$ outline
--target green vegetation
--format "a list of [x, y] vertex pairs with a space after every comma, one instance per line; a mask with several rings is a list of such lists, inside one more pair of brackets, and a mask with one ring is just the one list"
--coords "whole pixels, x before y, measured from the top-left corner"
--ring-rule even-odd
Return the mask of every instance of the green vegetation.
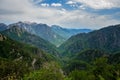
[[24, 76], [26, 77], [22, 78], [25, 80], [63, 80], [64, 78], [63, 72], [62, 71], [58, 65], [54, 62], [51, 62], [43, 64], [43, 66], [40, 70], [34, 71]]
[[9, 80], [20, 79], [24, 76], [24, 74], [31, 72], [29, 71], [40, 69], [43, 63], [48, 62], [54, 60], [54, 58], [50, 55], [47, 54], [43, 51], [42, 50], [32, 46], [23, 44], [10, 39], [7, 37], [1, 34], [0, 35], [0, 79], [6, 80], [11, 79]]
[[17, 27], [18, 26], [14, 26], [9, 29], [2, 32], [3, 34], [9, 37], [14, 40], [21, 41], [19, 42], [30, 44], [35, 46], [45, 51], [45, 52], [53, 54], [55, 56], [59, 56], [59, 53], [54, 45], [47, 41], [38, 36], [35, 35], [27, 32], [25, 29]]
[[[36, 41], [40, 39], [39, 38], [24, 31], [24, 29], [17, 29], [16, 33], [16, 28], [12, 30], [12, 33], [10, 32], [11, 30], [7, 33], [5, 34], [9, 34], [12, 37], [19, 41], [24, 41], [30, 43], [28, 42], [35, 44], [35, 45], [40, 48], [37, 48], [28, 44], [21, 43], [11, 39], [5, 36], [0, 33], [0, 79], [3, 80], [120, 80], [120, 47], [119, 34], [120, 30], [119, 26], [116, 26], [114, 30], [114, 28], [112, 25], [111, 27], [102, 29], [100, 30], [91, 32], [87, 34], [79, 34], [70, 38], [67, 42], [60, 47], [60, 52], [62, 52], [62, 57], [59, 56], [55, 49], [46, 42], [46, 44], [44, 43], [45, 41], [44, 40]], [[52, 55], [47, 54], [45, 51], [49, 50], [54, 51]], [[44, 46], [43, 50], [38, 46], [36, 45], [40, 44]], [[14, 31], [15, 29], [15, 33], [13, 33]], [[35, 39], [35, 43], [33, 42]]]
[[93, 31], [89, 33], [83, 33], [73, 36], [66, 41], [66, 42], [62, 44], [59, 48], [61, 51], [63, 56], [70, 56], [68, 57], [72, 56], [77, 53], [83, 50], [90, 49], [95, 49], [102, 50], [108, 52], [113, 52], [120, 51], [120, 25], [114, 25], [116, 26], [111, 26], [104, 28], [103, 28], [99, 30]]
[[[111, 56], [106, 56], [102, 55], [98, 57], [97, 55], [96, 57], [96, 55], [97, 54], [101, 54], [101, 53], [102, 52], [101, 51], [93, 50], [86, 50], [80, 53], [71, 60], [68, 63], [64, 69], [66, 71], [66, 75], [67, 74], [69, 79], [72, 80], [119, 80], [120, 78], [120, 63], [111, 63], [109, 62], [112, 61], [112, 60], [109, 60], [112, 58], [110, 58]], [[83, 55], [83, 52], [84, 52], [84, 57], [87, 57], [83, 59], [83, 58], [80, 57]], [[93, 55], [89, 56], [88, 56], [88, 52], [89, 52]], [[115, 59], [115, 57], [114, 58], [112, 57], [113, 61]], [[114, 56], [117, 55], [118, 54], [114, 54]], [[93, 56], [94, 56], [94, 58], [90, 57]], [[101, 52], [100, 53], [98, 53], [97, 52], [98, 52]], [[120, 57], [119, 55], [118, 57]], [[120, 60], [119, 58], [118, 60]], [[78, 58], [79, 57], [81, 58]]]

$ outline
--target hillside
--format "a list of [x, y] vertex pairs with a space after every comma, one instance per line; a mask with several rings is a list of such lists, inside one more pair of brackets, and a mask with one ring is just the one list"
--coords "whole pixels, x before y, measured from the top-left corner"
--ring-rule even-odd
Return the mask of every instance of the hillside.
[[17, 22], [19, 23], [14, 23], [9, 25], [9, 27], [11, 27], [16, 26], [24, 29], [28, 32], [32, 34], [34, 34], [44, 39], [45, 40], [46, 40], [57, 46], [58, 46], [64, 42], [66, 40], [58, 34], [51, 30], [53, 29], [49, 28], [51, 27], [46, 24], [41, 24], [26, 22]]
[[30, 44], [37, 47], [42, 49], [48, 53], [50, 53], [54, 55], [55, 56], [59, 56], [59, 55], [55, 46], [49, 42], [41, 38], [40, 37], [33, 34], [28, 33], [24, 28], [21, 28], [19, 27], [14, 26], [2, 32], [4, 35], [8, 36], [13, 39], [24, 43]]
[[111, 26], [103, 28], [99, 30], [93, 31], [88, 33], [84, 33], [78, 34], [74, 36], [73, 36], [70, 38], [64, 43], [59, 47], [62, 52], [63, 52], [63, 55], [67, 55], [70, 54], [68, 55], [74, 54], [82, 50], [89, 49], [96, 49], [103, 50], [109, 52], [115, 52], [120, 50], [120, 25], [113, 25], [115, 26]]
[[52, 56], [51, 56], [47, 54], [42, 50], [32, 46], [20, 43], [13, 40], [5, 36], [0, 33], [0, 79], [8, 79], [8, 77], [14, 76], [14, 78], [16, 77], [18, 79], [24, 75], [25, 74], [34, 69], [39, 69], [42, 65], [43, 63], [48, 62], [52, 60], [53, 60]]
[[120, 57], [119, 52], [117, 53], [112, 53], [110, 54], [103, 51], [92, 49], [93, 50], [88, 49], [90, 50], [85, 50], [81, 52], [80, 52], [69, 60], [65, 66], [64, 69], [66, 72], [66, 74], [69, 74], [69, 78], [73, 80], [119, 80], [120, 78], [118, 77], [116, 76], [118, 76], [120, 72], [119, 73], [120, 67], [120, 63], [119, 65]]

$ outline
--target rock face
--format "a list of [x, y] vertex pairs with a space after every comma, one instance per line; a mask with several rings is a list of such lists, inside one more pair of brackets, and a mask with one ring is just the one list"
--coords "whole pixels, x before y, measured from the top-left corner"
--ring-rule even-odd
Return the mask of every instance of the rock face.
[[119, 51], [120, 49], [120, 25], [114, 25], [116, 26], [111, 26], [103, 28], [99, 30], [94, 31], [89, 33], [80, 34], [73, 36], [67, 41], [62, 45], [61, 44], [60, 49], [64, 50], [63, 53], [71, 53], [69, 54], [73, 53], [73, 54], [82, 51], [80, 50], [89, 49], [95, 49], [104, 50], [108, 52], [112, 52]]
[[0, 33], [0, 41], [6, 40], [7, 38]]
[[0, 33], [0, 41], [3, 41], [3, 37]]

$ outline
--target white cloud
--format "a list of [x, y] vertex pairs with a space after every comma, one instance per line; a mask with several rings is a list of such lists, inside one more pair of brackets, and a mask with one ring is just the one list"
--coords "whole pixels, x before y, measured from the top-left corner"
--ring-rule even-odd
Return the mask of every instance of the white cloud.
[[75, 1], [83, 4], [94, 9], [107, 9], [119, 7], [120, 9], [120, 0], [73, 0], [71, 1]]
[[80, 5], [79, 7], [80, 9], [85, 10], [86, 9], [85, 5]]
[[42, 3], [41, 6], [45, 7], [49, 7], [49, 4], [45, 3]]
[[[56, 8], [42, 7], [35, 6], [35, 5], [30, 2], [32, 1], [26, 0], [11, 0], [13, 1], [7, 0], [0, 0], [0, 22], [7, 22], [11, 23], [19, 21], [28, 21], [41, 23], [45, 23], [50, 25], [57, 24], [65, 27], [80, 28], [100, 28], [101, 26], [105, 26], [113, 24], [115, 24], [119, 23], [119, 20], [117, 20], [112, 18], [112, 15], [100, 15], [92, 13], [85, 12], [82, 10], [66, 11], [68, 10], [62, 9], [62, 10], [57, 8], [56, 6]], [[21, 3], [23, 4], [20, 4]]]
[[59, 7], [63, 5], [59, 3], [52, 3], [51, 6], [55, 7]]
[[73, 1], [69, 1], [65, 3], [71, 5], [73, 4], [75, 4], [77, 3]]

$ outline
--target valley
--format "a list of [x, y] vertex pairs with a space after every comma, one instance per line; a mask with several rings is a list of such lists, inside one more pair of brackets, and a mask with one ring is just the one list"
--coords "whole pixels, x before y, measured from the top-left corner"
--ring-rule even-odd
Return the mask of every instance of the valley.
[[38, 23], [34, 23], [18, 22], [11, 24], [7, 25], [3, 23], [0, 24], [0, 73], [0, 79], [3, 80], [9, 80], [7, 79], [14, 80], [119, 80], [120, 78], [120, 25], [114, 25], [105, 27], [98, 30], [84, 29], [73, 29], [63, 28], [59, 26], [55, 25], [49, 26], [46, 24]]

